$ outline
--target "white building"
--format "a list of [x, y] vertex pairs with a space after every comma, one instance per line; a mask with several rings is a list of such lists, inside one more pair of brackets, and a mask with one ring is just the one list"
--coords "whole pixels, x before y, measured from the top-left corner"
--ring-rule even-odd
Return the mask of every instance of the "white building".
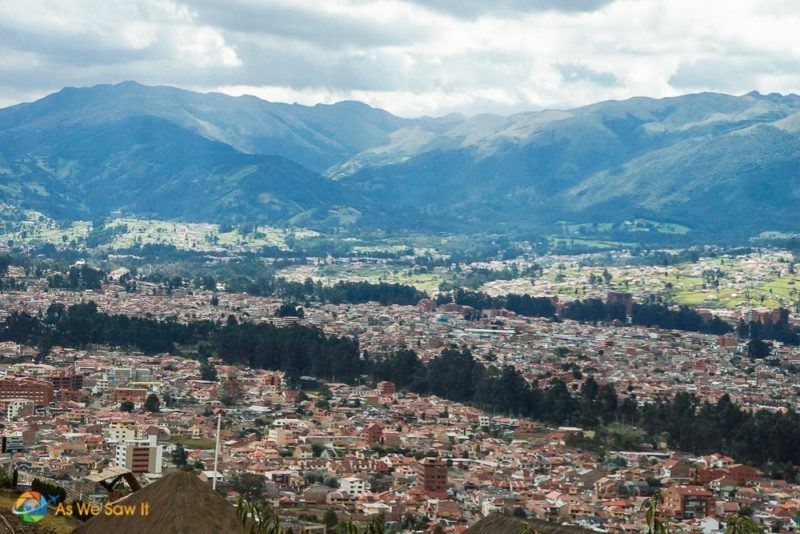
[[117, 466], [129, 469], [135, 474], [144, 473], [152, 473], [159, 474], [162, 472], [163, 456], [163, 445], [157, 445], [157, 436], [151, 435], [145, 440], [127, 440], [117, 444], [116, 450], [115, 461]]
[[13, 399], [8, 401], [7, 412], [7, 419], [13, 421], [25, 416], [32, 415], [34, 411], [34, 401], [27, 399]]
[[370, 486], [366, 481], [356, 477], [347, 477], [340, 480], [340, 486], [339, 491], [350, 496], [359, 496], [370, 490]]

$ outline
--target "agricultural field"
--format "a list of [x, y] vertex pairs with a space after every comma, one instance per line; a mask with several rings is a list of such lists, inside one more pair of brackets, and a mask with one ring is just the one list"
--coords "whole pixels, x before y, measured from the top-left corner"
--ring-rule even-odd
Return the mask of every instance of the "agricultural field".
[[273, 247], [283, 250], [288, 250], [287, 239], [307, 239], [319, 236], [317, 232], [301, 228], [287, 229], [264, 226], [251, 227], [246, 232], [235, 228], [224, 229], [220, 225], [207, 223], [190, 223], [141, 219], [119, 218], [106, 221], [103, 228], [96, 231], [90, 221], [78, 221], [67, 224], [57, 223], [38, 212], [26, 212], [27, 220], [4, 226], [0, 234], [0, 242], [32, 246], [51, 244], [59, 247], [82, 248], [86, 247], [115, 250], [150, 244], [172, 245], [179, 249], [206, 251], [244, 251], [267, 247]]
[[383, 282], [410, 285], [429, 294], [435, 293], [442, 282], [448, 278], [445, 268], [437, 268], [431, 273], [416, 273], [406, 268], [397, 267], [390, 264], [378, 264], [354, 261], [343, 264], [307, 265], [293, 266], [279, 270], [276, 275], [292, 281], [301, 282], [309, 278], [327, 285], [332, 285], [339, 281], [361, 281], [375, 283]]
[[11, 245], [30, 244], [36, 245], [45, 244], [51, 244], [58, 247], [75, 246], [83, 242], [91, 230], [91, 224], [87, 221], [78, 221], [66, 224], [57, 222], [35, 211], [25, 211], [25, 220], [13, 222], [4, 222], [0, 228], [0, 242]]
[[176, 444], [181, 443], [187, 450], [211, 450], [215, 448], [216, 443], [214, 439], [207, 438], [195, 439], [172, 437], [169, 442]]
[[[667, 302], [714, 309], [763, 308], [786, 307], [794, 311], [800, 304], [800, 276], [794, 272], [792, 255], [784, 252], [771, 251], [734, 257], [702, 258], [696, 262], [667, 266], [632, 266], [588, 267], [580, 265], [579, 261], [563, 258], [560, 263], [547, 266], [542, 276], [532, 281], [532, 293], [557, 295], [569, 298], [602, 297], [609, 291], [627, 291], [639, 296], [654, 294], [662, 296]], [[483, 288], [488, 291], [504, 285], [512, 285], [514, 281], [504, 282], [492, 282]], [[604, 271], [610, 276], [609, 282], [602, 279]]]
[[421, 273], [386, 262], [363, 261], [354, 259], [330, 261], [315, 265], [292, 266], [278, 271], [277, 275], [297, 282], [309, 278], [329, 285], [341, 280], [398, 283], [412, 285], [431, 295], [435, 294], [442, 283], [456, 283], [472, 268], [500, 270], [515, 266], [520, 271], [537, 261], [542, 263], [541, 273], [508, 279], [489, 280], [476, 288], [493, 296], [511, 293], [556, 296], [566, 300], [590, 298], [604, 298], [609, 291], [631, 292], [639, 299], [655, 294], [670, 303], [722, 310], [786, 307], [795, 311], [800, 305], [800, 276], [794, 273], [793, 260], [789, 253], [772, 251], [741, 256], [709, 258], [665, 267], [648, 265], [600, 266], [587, 266], [581, 263], [585, 256], [551, 256], [529, 260], [520, 259], [458, 266], [458, 272], [449, 267], [437, 267], [430, 272]]

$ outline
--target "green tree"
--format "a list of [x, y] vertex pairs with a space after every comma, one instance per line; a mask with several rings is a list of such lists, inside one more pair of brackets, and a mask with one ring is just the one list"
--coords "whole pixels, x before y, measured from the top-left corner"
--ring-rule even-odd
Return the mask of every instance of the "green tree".
[[750, 358], [757, 358], [761, 359], [769, 357], [771, 352], [771, 348], [769, 344], [760, 339], [753, 339], [748, 342], [747, 347], [747, 353]]
[[184, 447], [181, 443], [178, 443], [172, 452], [172, 459], [173, 463], [177, 466], [182, 467], [187, 465], [188, 455]]
[[120, 405], [120, 411], [127, 412], [132, 412], [135, 407], [134, 403], [129, 400], [125, 400], [127, 401], [123, 401]]
[[656, 490], [653, 495], [643, 502], [640, 509], [645, 511], [646, 521], [648, 528], [648, 534], [670, 534], [670, 526], [669, 521], [661, 517], [661, 507], [663, 506], [664, 496], [660, 490]]
[[265, 477], [249, 473], [243, 473], [234, 476], [231, 482], [233, 489], [248, 500], [256, 500], [261, 497], [261, 495], [265, 488], [266, 481]]
[[160, 411], [160, 401], [157, 395], [150, 393], [146, 398], [144, 405], [145, 410], [152, 413], [156, 413]]
[[207, 381], [218, 381], [218, 373], [215, 366], [207, 360], [202, 363], [200, 367], [200, 371], [201, 379]]
[[246, 501], [240, 497], [237, 503], [236, 512], [246, 534], [284, 534], [279, 515], [264, 505]]
[[731, 514], [726, 517], [726, 521], [725, 534], [759, 534], [763, 531], [750, 516], [740, 511], [739, 513]]
[[325, 512], [323, 519], [323, 523], [327, 526], [326, 527], [330, 529], [335, 527], [338, 522], [338, 518], [336, 512], [332, 509], [330, 509]]

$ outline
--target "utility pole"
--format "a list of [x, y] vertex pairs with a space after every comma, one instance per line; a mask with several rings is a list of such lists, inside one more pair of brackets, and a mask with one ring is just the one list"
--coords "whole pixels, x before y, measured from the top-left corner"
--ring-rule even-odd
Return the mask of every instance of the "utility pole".
[[221, 413], [218, 414], [216, 437], [216, 442], [214, 460], [214, 471], [213, 476], [212, 489], [216, 490], [217, 478], [218, 460], [220, 448], [220, 441], [221, 419]]

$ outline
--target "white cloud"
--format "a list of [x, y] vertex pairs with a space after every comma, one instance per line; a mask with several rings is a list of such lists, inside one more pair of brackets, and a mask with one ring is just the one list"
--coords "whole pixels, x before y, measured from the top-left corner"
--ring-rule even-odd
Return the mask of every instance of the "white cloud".
[[527, 109], [567, 107], [640, 95], [663, 97], [697, 90], [783, 92], [793, 91], [800, 82], [800, 40], [793, 37], [800, 24], [800, 4], [791, 0], [612, 0], [570, 1], [428, 2], [409, 0], [237, 0], [222, 3], [215, 0], [66, 0], [56, 3], [39, 0], [5, 0], [0, 3], [0, 75], [0, 102], [8, 103], [63, 85], [87, 85], [133, 79], [146, 83], [219, 90], [233, 94], [250, 93], [272, 100], [310, 104], [355, 98], [403, 115], [523, 111]]

